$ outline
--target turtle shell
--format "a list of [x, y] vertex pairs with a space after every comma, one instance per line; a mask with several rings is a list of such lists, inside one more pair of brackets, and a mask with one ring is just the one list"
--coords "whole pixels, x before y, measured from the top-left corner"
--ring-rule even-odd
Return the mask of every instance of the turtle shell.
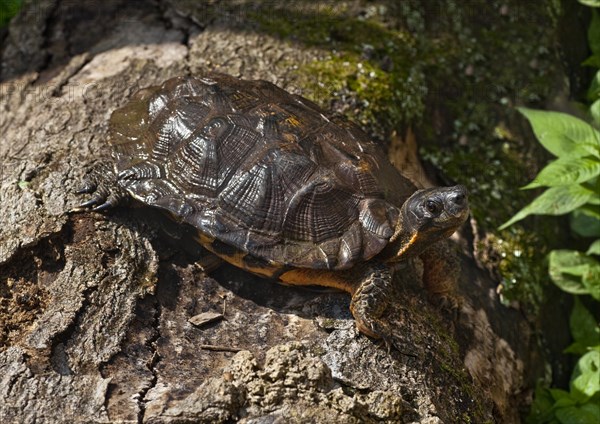
[[110, 122], [110, 137], [119, 182], [132, 196], [145, 204], [167, 210], [174, 218], [196, 227], [204, 244], [215, 243], [264, 261], [285, 266], [336, 270], [349, 268], [376, 255], [387, 245], [399, 218], [399, 207], [417, 188], [387, 160], [383, 151], [356, 125], [338, 116], [332, 116], [305, 98], [291, 94], [266, 81], [248, 81], [221, 74], [208, 74], [203, 77], [179, 77], [139, 91], [127, 105], [113, 113]]

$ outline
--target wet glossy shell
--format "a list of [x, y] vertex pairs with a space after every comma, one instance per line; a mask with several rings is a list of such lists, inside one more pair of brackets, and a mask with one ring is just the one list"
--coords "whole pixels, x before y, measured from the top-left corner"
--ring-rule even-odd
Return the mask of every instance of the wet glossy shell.
[[126, 106], [114, 112], [111, 119], [111, 138], [119, 181], [133, 197], [148, 205], [168, 210], [175, 218], [197, 227], [205, 243], [219, 243], [219, 250], [228, 248], [269, 264], [325, 269], [344, 269], [371, 258], [384, 248], [398, 220], [399, 207], [416, 188], [390, 164], [381, 150], [353, 123], [329, 115], [313, 103], [264, 81], [246, 81], [219, 74], [210, 74], [202, 78], [182, 77], [169, 80], [162, 85], [141, 90]]

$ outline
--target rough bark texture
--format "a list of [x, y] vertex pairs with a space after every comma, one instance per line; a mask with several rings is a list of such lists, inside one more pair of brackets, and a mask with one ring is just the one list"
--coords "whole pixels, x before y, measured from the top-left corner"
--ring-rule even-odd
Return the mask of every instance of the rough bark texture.
[[[250, 78], [262, 78], [301, 94], [293, 69], [280, 63], [304, 63], [319, 57], [323, 52], [262, 34], [252, 22], [252, 7], [235, 1], [219, 8], [212, 2], [127, 1], [85, 2], [42, 0], [28, 4], [12, 23], [1, 50], [0, 125], [0, 422], [221, 422], [238, 420], [249, 423], [284, 422], [518, 422], [518, 408], [531, 389], [531, 375], [535, 374], [535, 344], [525, 320], [516, 311], [500, 306], [494, 291], [495, 283], [477, 266], [469, 253], [473, 249], [468, 227], [460, 238], [463, 255], [462, 293], [465, 299], [457, 321], [428, 303], [420, 286], [418, 266], [398, 277], [397, 308], [388, 314], [405, 351], [389, 351], [356, 331], [348, 309], [349, 297], [341, 293], [321, 293], [280, 286], [225, 266], [207, 276], [197, 262], [206, 254], [193, 244], [188, 233], [159, 214], [141, 209], [118, 208], [106, 214], [69, 212], [82, 200], [74, 193], [86, 174], [109, 155], [105, 140], [109, 114], [138, 89], [177, 75], [212, 69]], [[189, 319], [204, 312], [221, 312], [225, 319], [200, 326], [191, 325]]]

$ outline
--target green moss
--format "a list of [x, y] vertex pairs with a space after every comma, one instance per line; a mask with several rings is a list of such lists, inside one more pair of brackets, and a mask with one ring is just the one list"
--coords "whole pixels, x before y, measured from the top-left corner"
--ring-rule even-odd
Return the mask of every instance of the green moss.
[[360, 18], [348, 13], [342, 2], [336, 7], [326, 5], [313, 9], [307, 8], [295, 10], [293, 5], [267, 11], [263, 9], [251, 15], [263, 31], [284, 38], [310, 46], [323, 47], [329, 49], [333, 47], [339, 51], [350, 51], [361, 52], [365, 46], [370, 46], [371, 54], [375, 57], [381, 58], [385, 55], [404, 49], [414, 49], [414, 39], [406, 32], [392, 30], [387, 27], [375, 16], [368, 18]]
[[462, 414], [462, 422], [467, 423], [472, 422], [472, 418], [477, 422], [484, 422], [483, 419], [486, 415], [484, 411], [483, 403], [478, 403], [482, 396], [474, 391], [473, 381], [468, 372], [464, 368], [458, 369], [455, 367], [443, 362], [439, 364], [441, 369], [452, 377], [453, 381], [460, 386], [460, 391], [468, 396], [468, 401], [473, 403], [468, 407], [467, 411]]
[[352, 107], [343, 111], [350, 118], [358, 122], [379, 138], [384, 138], [400, 125], [419, 120], [423, 113], [426, 90], [414, 38], [404, 31], [390, 29], [376, 19], [360, 19], [347, 15], [343, 4], [339, 7], [322, 7], [315, 11], [276, 10], [269, 14], [257, 13], [255, 18], [262, 30], [286, 39], [314, 47], [325, 48], [330, 52], [324, 60], [317, 60], [298, 67], [296, 72], [305, 95], [312, 100], [327, 106], [334, 99], [340, 97], [352, 98]]
[[[447, 330], [447, 326], [442, 323], [438, 314], [430, 314], [422, 309], [419, 309], [419, 314], [427, 314], [427, 322], [431, 325], [433, 332], [440, 341], [439, 348], [435, 352], [441, 353], [436, 362], [441, 370], [450, 376], [452, 381], [460, 386], [460, 392], [467, 394], [470, 400], [474, 402], [472, 406], [469, 406], [469, 411], [463, 415], [468, 418], [473, 417], [477, 418], [477, 422], [481, 422], [481, 419], [484, 415], [483, 406], [478, 403], [479, 395], [474, 392], [473, 380], [468, 372], [464, 367], [462, 363], [458, 360], [461, 356], [459, 346], [456, 340]], [[469, 422], [468, 420], [463, 422]]]
[[323, 99], [330, 99], [333, 93], [348, 93], [356, 97], [356, 107], [345, 112], [349, 117], [371, 131], [382, 136], [402, 124], [420, 118], [423, 110], [422, 76], [414, 68], [410, 70], [415, 75], [409, 75], [404, 78], [400, 78], [396, 75], [385, 71], [371, 62], [362, 59], [357, 54], [348, 53], [331, 56], [327, 60], [315, 61], [299, 68], [298, 72], [301, 74], [306, 95], [316, 102], [325, 103]]
[[537, 314], [540, 305], [544, 299], [545, 287], [548, 283], [546, 256], [548, 252], [544, 244], [536, 234], [526, 232], [522, 228], [516, 227], [508, 231], [503, 231], [501, 235], [490, 233], [477, 247], [482, 254], [487, 264], [498, 272], [501, 280], [500, 293], [502, 300], [506, 302], [513, 300], [518, 300], [526, 303], [533, 314]]

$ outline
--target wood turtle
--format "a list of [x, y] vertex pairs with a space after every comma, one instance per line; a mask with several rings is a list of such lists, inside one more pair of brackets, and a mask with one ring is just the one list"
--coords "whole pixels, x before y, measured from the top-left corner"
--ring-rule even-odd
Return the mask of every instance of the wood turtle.
[[87, 184], [81, 191], [95, 194], [80, 207], [101, 210], [114, 205], [124, 196], [133, 197], [143, 204], [167, 211], [176, 220], [197, 228], [197, 240], [207, 249], [233, 265], [258, 275], [294, 285], [320, 285], [344, 290], [352, 294], [351, 309], [359, 331], [376, 338], [389, 335], [381, 317], [388, 305], [394, 269], [409, 259], [420, 256], [424, 264], [424, 284], [429, 293], [443, 296], [451, 293], [457, 276], [457, 263], [445, 260], [447, 249], [443, 243], [466, 219], [469, 213], [466, 189], [462, 186], [420, 189], [392, 165], [381, 148], [354, 123], [328, 113], [309, 100], [289, 93], [266, 81], [248, 81], [221, 74], [211, 73], [201, 77], [178, 77], [137, 92], [128, 104], [112, 113], [108, 143], [112, 146], [115, 176], [113, 183]]

